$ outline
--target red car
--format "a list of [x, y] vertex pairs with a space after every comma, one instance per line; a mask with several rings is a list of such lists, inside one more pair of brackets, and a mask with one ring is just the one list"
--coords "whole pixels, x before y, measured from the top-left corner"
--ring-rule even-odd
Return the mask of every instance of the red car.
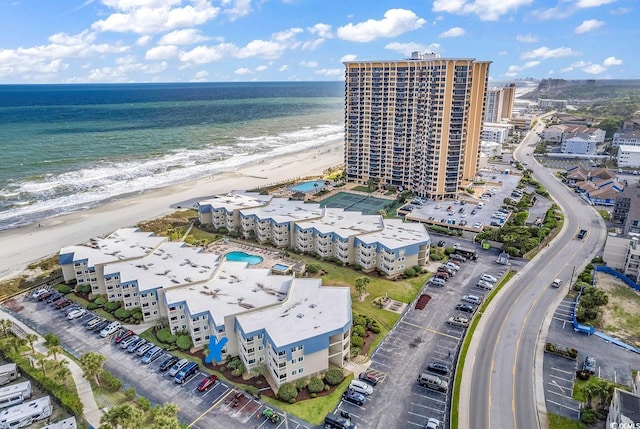
[[115, 338], [115, 343], [119, 343], [123, 340], [133, 335], [135, 333], [131, 330], [124, 330], [117, 334]]
[[449, 279], [449, 275], [448, 273], [443, 271], [440, 271], [435, 274], [435, 277], [445, 279], [443, 280], [447, 280]]
[[205, 392], [217, 382], [218, 377], [215, 375], [209, 375], [199, 383], [197, 390], [201, 392]]

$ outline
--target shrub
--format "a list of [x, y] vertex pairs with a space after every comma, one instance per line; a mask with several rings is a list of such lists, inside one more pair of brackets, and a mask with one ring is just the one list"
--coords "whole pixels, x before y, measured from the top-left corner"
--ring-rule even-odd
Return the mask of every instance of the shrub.
[[51, 333], [44, 334], [45, 344], [48, 347], [52, 346], [56, 346], [60, 344], [60, 341], [58, 337]]
[[122, 308], [118, 308], [114, 313], [114, 316], [118, 319], [123, 320], [129, 318], [131, 314], [131, 311]]
[[360, 347], [356, 347], [352, 345], [350, 352], [352, 357], [358, 356], [360, 353], [361, 349]]
[[317, 397], [317, 393], [313, 392], [315, 393], [311, 393], [310, 396], [311, 398], [315, 398]]
[[147, 398], [139, 396], [136, 401], [139, 407], [144, 411], [148, 411], [151, 407], [151, 403]]
[[352, 331], [352, 335], [363, 337], [365, 333], [365, 327], [361, 325], [357, 325], [353, 327]]
[[355, 326], [359, 326], [366, 327], [367, 323], [366, 319], [364, 316], [360, 315], [354, 315], [353, 320], [353, 325]]
[[223, 365], [223, 367], [222, 365], [219, 369], [219, 370], [222, 374], [223, 373], [226, 371], [227, 367]]
[[129, 400], [131, 400], [135, 399], [137, 395], [136, 390], [136, 389], [132, 387], [127, 389], [126, 389], [124, 393], [125, 393], [125, 397]]
[[591, 262], [594, 264], [598, 264], [603, 263], [603, 259], [602, 256], [597, 256], [593, 258]]
[[279, 399], [285, 402], [289, 402], [295, 399], [298, 395], [298, 391], [295, 386], [291, 383], [285, 383], [280, 386], [277, 395]]
[[116, 310], [120, 308], [121, 303], [119, 302], [114, 301], [112, 302], [107, 302], [104, 306], [105, 309], [110, 312], [114, 312]]
[[83, 293], [87, 294], [91, 292], [91, 285], [87, 284], [76, 287], [77, 291]]
[[117, 378], [107, 371], [103, 370], [99, 378], [104, 382], [105, 387], [109, 389], [114, 392], [120, 390], [122, 387], [122, 381]]
[[258, 396], [259, 396], [259, 390], [257, 387], [250, 385], [248, 385], [244, 387], [244, 390], [249, 394], [255, 397]]
[[175, 344], [177, 340], [177, 336], [173, 335], [170, 330], [169, 328], [164, 328], [156, 331], [155, 335], [158, 340], [159, 341], [163, 343], [170, 344]]
[[413, 268], [409, 268], [404, 271], [404, 275], [407, 277], [414, 277], [416, 276], [416, 272]]
[[377, 324], [375, 324], [370, 327], [370, 331], [375, 334], [376, 334], [380, 333], [381, 329], [380, 328]]
[[99, 305], [94, 302], [91, 302], [87, 304], [86, 309], [92, 311], [90, 310], [94, 310], [100, 307], [99, 306]]
[[238, 368], [231, 371], [231, 375], [235, 377], [238, 377], [242, 375], [242, 373], [241, 369]]
[[587, 424], [591, 424], [596, 422], [597, 418], [596, 412], [594, 410], [585, 408], [581, 410], [580, 415], [580, 419], [583, 423]]
[[238, 368], [242, 365], [242, 361], [237, 357], [233, 357], [228, 363], [227, 366], [232, 369], [234, 369], [234, 370]]
[[134, 310], [131, 315], [133, 319], [137, 322], [143, 320], [143, 316], [141, 311], [136, 311]]
[[352, 336], [351, 341], [351, 346], [353, 347], [357, 347], [362, 348], [363, 344], [364, 346], [364, 341], [362, 337], [356, 336]]
[[192, 341], [189, 335], [179, 335], [176, 341], [176, 346], [182, 350], [186, 350], [190, 349], [192, 345]]
[[591, 284], [592, 280], [592, 278], [590, 274], [588, 273], [583, 273], [583, 276], [582, 274], [581, 279], [583, 282]]
[[296, 379], [294, 383], [297, 390], [300, 391], [307, 387], [307, 381], [305, 378]]
[[309, 382], [307, 386], [308, 391], [312, 394], [320, 392], [324, 389], [324, 382], [318, 377], [314, 377], [309, 380]]
[[435, 252], [431, 252], [430, 257], [431, 260], [434, 261], [440, 261], [444, 259], [444, 257], [442, 254]]
[[107, 299], [105, 297], [99, 296], [93, 301], [96, 305], [101, 306], [102, 306], [107, 303]]
[[325, 382], [330, 385], [337, 385], [341, 383], [344, 378], [344, 374], [342, 369], [340, 368], [330, 368], [325, 374]]
[[314, 274], [320, 271], [321, 268], [320, 265], [314, 264], [310, 264], [306, 266], [306, 271], [312, 274]]
[[55, 286], [54, 289], [61, 293], [66, 294], [70, 293], [71, 292], [71, 288], [67, 285], [63, 284], [59, 284]]

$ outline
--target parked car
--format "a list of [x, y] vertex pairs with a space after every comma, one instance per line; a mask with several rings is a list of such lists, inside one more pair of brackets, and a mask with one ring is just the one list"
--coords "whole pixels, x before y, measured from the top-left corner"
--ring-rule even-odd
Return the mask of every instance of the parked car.
[[59, 292], [57, 292], [47, 298], [46, 302], [48, 303], [52, 303], [56, 301], [64, 296], [64, 294]]
[[459, 254], [456, 253], [449, 255], [449, 259], [454, 261], [465, 262], [466, 262], [466, 258]]
[[443, 265], [440, 265], [442, 266], [438, 267], [437, 272], [445, 272], [450, 275], [448, 276], [453, 276], [455, 273], [455, 271]]
[[474, 209], [471, 211], [471, 215], [473, 215], [477, 214], [477, 209]]
[[129, 329], [124, 329], [119, 332], [115, 337], [115, 344], [120, 343], [127, 338], [128, 338], [134, 335], [133, 331]]
[[352, 389], [348, 389], [342, 394], [342, 399], [348, 402], [350, 402], [360, 406], [363, 406], [366, 401], [366, 399], [364, 395]]
[[88, 330], [92, 330], [95, 326], [105, 320], [103, 318], [99, 316], [95, 316], [86, 323], [86, 327]]
[[465, 304], [461, 303], [456, 305], [455, 309], [461, 311], [469, 313], [473, 313], [475, 311], [475, 307], [469, 304]]
[[101, 332], [102, 330], [103, 329], [111, 323], [109, 320], [103, 320], [103, 321], [97, 324], [93, 327], [93, 331], [96, 332]]
[[449, 373], [450, 369], [448, 365], [442, 362], [437, 361], [433, 361], [428, 364], [427, 369], [429, 372], [436, 373], [441, 375], [445, 375]]
[[465, 294], [461, 300], [465, 302], [477, 305], [481, 303], [482, 302], [482, 298], [476, 295], [468, 294], [466, 296]]
[[128, 349], [129, 346], [140, 339], [141, 338], [137, 335], [133, 335], [125, 339], [120, 342], [120, 347], [123, 349]]
[[446, 283], [447, 282], [443, 279], [438, 277], [432, 277], [429, 281], [429, 285], [437, 287], [444, 287]]
[[175, 377], [173, 382], [180, 384], [184, 383], [189, 377], [193, 375], [197, 372], [199, 368], [198, 364], [194, 362], [189, 362], [185, 367], [181, 369]]
[[438, 247], [444, 247], [446, 244], [445, 240], [439, 240], [437, 244]]
[[51, 290], [49, 290], [39, 295], [38, 295], [37, 299], [40, 301], [46, 301], [50, 296], [54, 295], [55, 291]]
[[474, 228], [478, 229], [482, 227], [483, 225], [483, 223], [478, 221], [476, 222], [471, 226]]
[[494, 288], [494, 284], [491, 283], [483, 280], [478, 280], [476, 287], [487, 290], [491, 290]]
[[458, 271], [460, 268], [460, 266], [450, 261], [443, 265], [447, 266], [446, 267], [455, 271]]
[[142, 338], [138, 338], [138, 339], [130, 344], [127, 348], [127, 352], [129, 353], [133, 353], [147, 342], [146, 340]]
[[370, 372], [362, 372], [364, 373], [360, 373], [358, 378], [363, 381], [373, 386], [377, 385], [379, 381], [378, 377], [374, 374]]
[[436, 273], [435, 272], [434, 277], [443, 279], [444, 280], [448, 280], [450, 276], [449, 275], [448, 273], [443, 271], [440, 271]]
[[144, 356], [146, 352], [156, 346], [154, 344], [150, 342], [146, 342], [146, 343], [140, 346], [136, 351], [137, 355], [140, 356]]
[[455, 317], [450, 317], [446, 323], [452, 326], [461, 328], [465, 328], [467, 327], [469, 323], [469, 319], [461, 316], [453, 316]]
[[80, 317], [86, 314], [87, 310], [82, 308], [77, 308], [75, 309], [74, 309], [67, 314], [67, 319], [72, 320]]
[[440, 421], [434, 418], [429, 418], [426, 425], [425, 424], [425, 429], [442, 429], [442, 426], [440, 425]]
[[66, 307], [67, 307], [73, 303], [74, 302], [70, 300], [65, 298], [64, 297], [64, 301], [62, 301], [57, 304], [56, 305], [56, 309], [62, 309]]
[[369, 395], [373, 393], [373, 387], [369, 384], [365, 382], [358, 380], [352, 380], [350, 384], [348, 389], [350, 389], [362, 394], [367, 395]]
[[483, 280], [492, 283], [496, 283], [498, 280], [495, 276], [485, 273], [484, 273], [480, 276], [480, 280]]
[[178, 362], [179, 358], [175, 356], [171, 355], [170, 355], [162, 362], [159, 368], [162, 371], [166, 371], [177, 362]]
[[591, 374], [595, 374], [596, 370], [596, 361], [595, 357], [587, 356], [584, 361], [582, 369], [585, 371], [589, 372]]
[[144, 364], [148, 364], [154, 361], [160, 357], [162, 355], [163, 351], [162, 347], [158, 346], [155, 346], [145, 352], [143, 357], [141, 361]]
[[40, 296], [50, 291], [48, 290], [50, 289], [41, 288], [32, 293], [31, 296], [34, 299], [39, 299]]
[[203, 379], [199, 384], [197, 388], [199, 392], [205, 392], [217, 382], [218, 378], [217, 376], [212, 374]]

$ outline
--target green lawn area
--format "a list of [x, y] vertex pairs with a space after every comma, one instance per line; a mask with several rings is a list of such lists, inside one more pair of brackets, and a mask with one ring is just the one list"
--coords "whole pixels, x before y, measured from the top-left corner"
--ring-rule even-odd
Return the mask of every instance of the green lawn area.
[[374, 191], [369, 188], [369, 187], [362, 185], [352, 188], [353, 191], [365, 192], [367, 193], [371, 193]]
[[637, 339], [640, 338], [640, 313], [637, 312], [640, 307], [640, 293], [636, 292], [626, 285], [611, 285], [607, 292], [609, 296], [609, 302], [604, 308], [606, 315], [607, 325], [603, 329], [611, 333], [616, 332], [622, 340], [633, 345], [637, 345]]
[[[594, 376], [590, 376], [589, 380], [581, 380], [577, 378], [575, 379], [574, 386], [572, 394], [573, 399], [583, 402], [587, 402], [587, 398], [583, 394], [582, 390], [582, 386], [588, 384], [595, 384], [599, 382], [599, 380], [604, 380]], [[610, 383], [614, 385], [620, 389], [628, 391], [630, 387], [612, 382]], [[594, 404], [597, 402], [598, 398], [592, 398]]]
[[550, 429], [587, 429], [588, 427], [583, 423], [579, 421], [566, 418], [566, 417], [554, 414], [548, 414], [549, 426]]

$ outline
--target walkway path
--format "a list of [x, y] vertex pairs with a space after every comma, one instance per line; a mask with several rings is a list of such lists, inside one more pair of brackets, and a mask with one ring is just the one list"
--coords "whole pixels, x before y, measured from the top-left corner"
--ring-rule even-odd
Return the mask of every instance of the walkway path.
[[[95, 428], [100, 427], [100, 420], [102, 413], [95, 400], [91, 386], [88, 380], [84, 378], [84, 373], [80, 366], [73, 360], [64, 355], [58, 355], [58, 359], [63, 359], [69, 362], [68, 367], [76, 386], [78, 395], [83, 405], [83, 413], [84, 417], [89, 424]], [[14, 325], [18, 327], [27, 334], [32, 333], [38, 335], [38, 340], [34, 343], [34, 347], [37, 352], [46, 355], [48, 354], [48, 350], [44, 343], [44, 338], [32, 329], [8, 313], [0, 310], [0, 319], [7, 319], [12, 321]]]

